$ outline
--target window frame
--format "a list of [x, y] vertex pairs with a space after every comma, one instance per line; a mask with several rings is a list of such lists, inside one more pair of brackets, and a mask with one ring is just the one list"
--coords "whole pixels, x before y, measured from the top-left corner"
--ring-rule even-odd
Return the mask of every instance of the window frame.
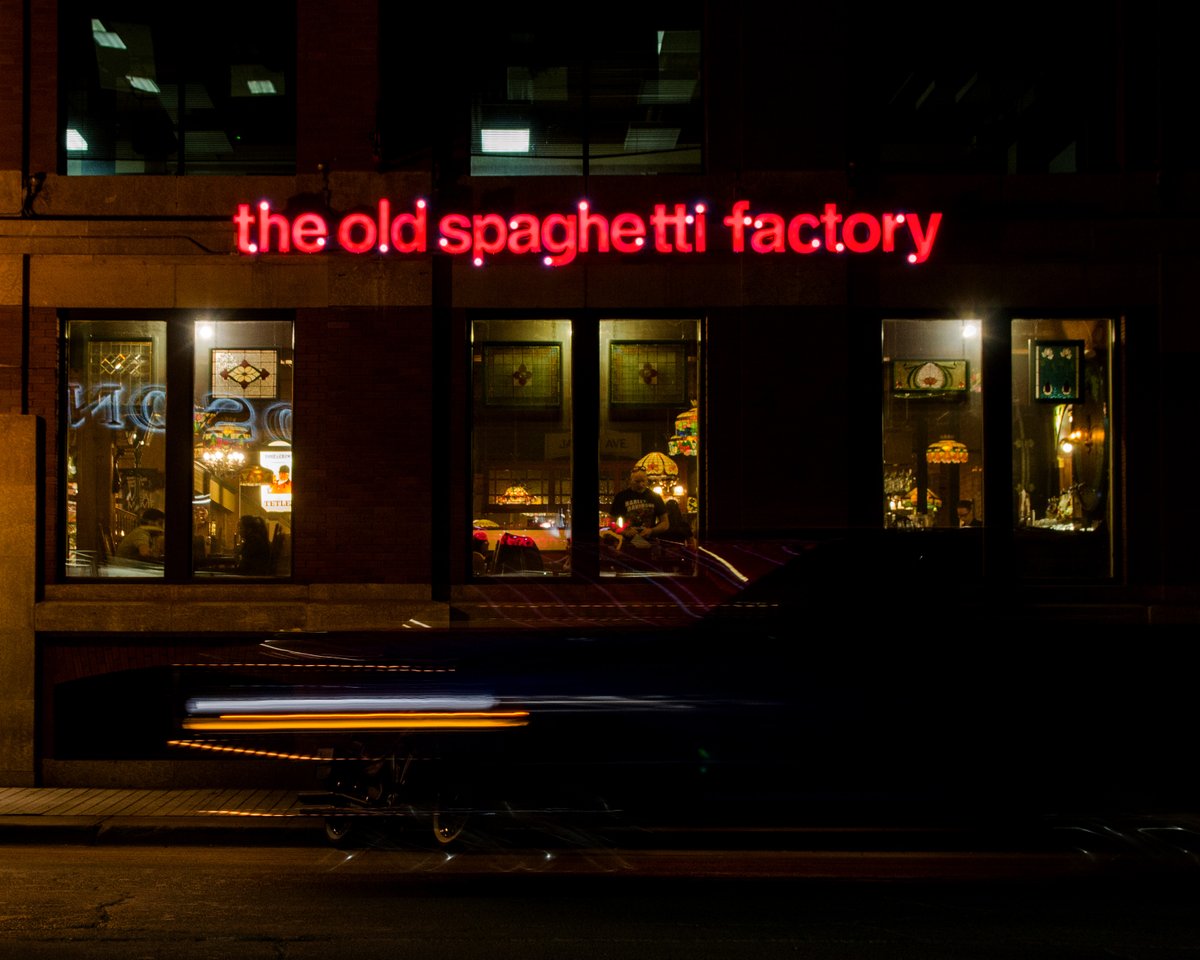
[[64, 401], [72, 381], [70, 376], [69, 333], [71, 324], [101, 321], [165, 321], [166, 426], [163, 431], [165, 450], [164, 527], [166, 536], [162, 576], [86, 576], [69, 574], [68, 511], [68, 454], [70, 439], [70, 404], [62, 402], [58, 425], [58, 483], [55, 575], [60, 584], [100, 583], [149, 584], [202, 584], [225, 585], [254, 582], [285, 583], [294, 579], [295, 551], [289, 553], [289, 570], [284, 574], [218, 577], [195, 574], [192, 551], [195, 444], [194, 434], [195, 360], [197, 349], [210, 349], [198, 342], [195, 333], [197, 321], [238, 322], [246, 321], [275, 322], [285, 321], [290, 325], [293, 356], [295, 349], [296, 319], [294, 311], [154, 309], [60, 309], [60, 349], [59, 398]]

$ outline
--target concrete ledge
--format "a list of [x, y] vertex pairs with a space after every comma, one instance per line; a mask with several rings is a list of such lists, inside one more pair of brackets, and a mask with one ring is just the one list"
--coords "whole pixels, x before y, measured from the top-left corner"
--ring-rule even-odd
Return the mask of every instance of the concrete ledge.
[[449, 604], [431, 600], [429, 585], [355, 584], [296, 585], [292, 584], [86, 584], [47, 585], [44, 599], [35, 608], [35, 630], [47, 633], [266, 633], [308, 631], [396, 630], [411, 619], [436, 629], [449, 626]]

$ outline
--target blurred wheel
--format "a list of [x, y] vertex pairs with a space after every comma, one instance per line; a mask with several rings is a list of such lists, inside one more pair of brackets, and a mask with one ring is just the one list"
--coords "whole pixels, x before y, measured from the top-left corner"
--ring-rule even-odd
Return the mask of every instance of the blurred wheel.
[[434, 808], [432, 816], [432, 830], [435, 841], [440, 845], [448, 845], [458, 839], [465, 829], [470, 815], [466, 810], [454, 809], [444, 809], [439, 805]]
[[328, 840], [336, 846], [345, 847], [353, 844], [356, 832], [354, 818], [348, 817], [327, 817], [324, 823], [325, 833]]

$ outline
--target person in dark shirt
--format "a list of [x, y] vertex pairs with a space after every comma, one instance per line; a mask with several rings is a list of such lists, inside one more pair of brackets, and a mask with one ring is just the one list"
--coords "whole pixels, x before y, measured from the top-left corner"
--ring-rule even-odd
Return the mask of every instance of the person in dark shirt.
[[982, 522], [975, 516], [973, 500], [968, 499], [960, 499], [957, 504], [958, 527], [963, 528], [982, 526]]
[[237, 574], [249, 576], [263, 576], [270, 574], [272, 565], [270, 543], [265, 521], [259, 516], [243, 515], [238, 522], [238, 533], [240, 540], [237, 550]]
[[630, 486], [613, 497], [610, 514], [617, 526], [616, 533], [621, 536], [624, 542], [643, 549], [650, 546], [650, 538], [668, 529], [670, 521], [664, 501], [649, 488], [649, 481], [645, 470], [634, 466], [630, 473]]

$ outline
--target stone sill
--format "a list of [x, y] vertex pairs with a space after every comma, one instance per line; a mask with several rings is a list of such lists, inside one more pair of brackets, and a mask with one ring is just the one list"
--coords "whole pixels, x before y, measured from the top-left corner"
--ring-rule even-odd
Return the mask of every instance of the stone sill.
[[436, 629], [449, 626], [449, 605], [431, 600], [429, 585], [357, 584], [235, 584], [209, 585], [187, 584], [92, 584], [46, 585], [44, 599], [35, 607], [34, 630], [45, 633], [296, 632], [314, 632], [400, 629], [410, 619]]

